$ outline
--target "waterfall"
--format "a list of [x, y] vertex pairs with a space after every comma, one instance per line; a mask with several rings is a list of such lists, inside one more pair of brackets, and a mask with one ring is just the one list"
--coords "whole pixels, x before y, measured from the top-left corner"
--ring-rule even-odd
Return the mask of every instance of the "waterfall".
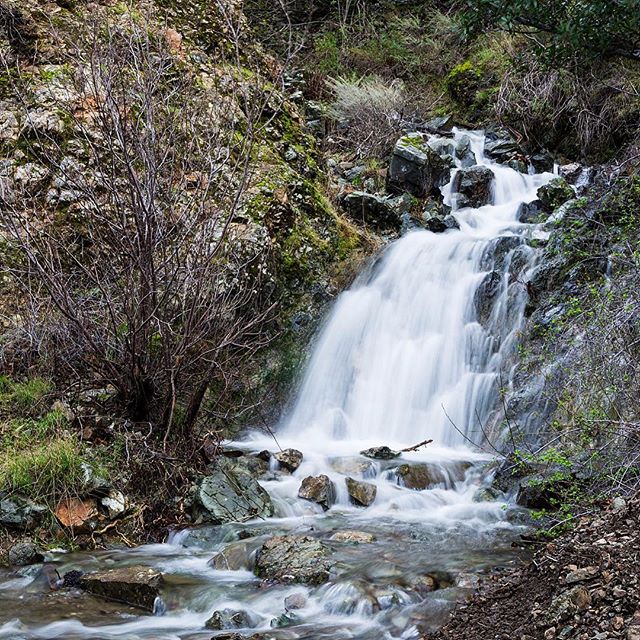
[[[519, 204], [535, 200], [537, 189], [549, 180], [553, 174], [526, 175], [492, 161], [484, 153], [484, 134], [454, 131], [455, 141], [467, 134], [478, 165], [488, 166], [494, 173], [493, 204], [455, 211], [455, 198], [451, 186], [461, 162], [442, 191], [446, 204], [452, 204], [461, 229], [438, 234], [423, 230], [411, 232], [389, 247], [367, 274], [362, 276], [351, 289], [340, 296], [317, 341], [301, 387], [294, 404], [281, 427], [283, 434], [308, 443], [307, 447], [330, 440], [394, 442], [407, 445], [429, 438], [442, 445], [459, 445], [468, 440], [479, 443], [488, 420], [497, 403], [503, 363], [522, 324], [526, 299], [525, 275], [536, 254], [522, 239], [531, 234], [532, 226], [516, 221]], [[477, 291], [490, 278], [493, 293], [490, 312], [481, 324], [477, 307]], [[435, 137], [428, 142], [435, 147], [442, 139]]]

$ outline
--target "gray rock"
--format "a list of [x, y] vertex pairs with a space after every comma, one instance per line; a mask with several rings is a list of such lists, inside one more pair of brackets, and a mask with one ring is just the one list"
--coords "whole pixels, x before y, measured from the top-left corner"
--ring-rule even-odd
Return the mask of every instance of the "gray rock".
[[104, 570], [84, 575], [78, 581], [80, 588], [93, 594], [107, 599], [125, 603], [145, 610], [153, 613], [156, 603], [156, 599], [160, 597], [160, 589], [163, 584], [162, 574], [154, 568], [142, 566], [130, 566], [121, 568]]
[[303, 459], [303, 455], [300, 451], [293, 449], [287, 449], [274, 454], [274, 458], [279, 462], [280, 467], [291, 473], [295, 472], [299, 467]]
[[8, 561], [11, 566], [26, 566], [34, 564], [38, 564], [44, 561], [44, 557], [33, 542], [27, 541], [13, 545], [8, 552]]
[[234, 629], [247, 628], [251, 626], [251, 622], [246, 612], [229, 609], [224, 609], [215, 611], [205, 624], [205, 628], [213, 630], [230, 630]]
[[325, 511], [329, 509], [335, 502], [336, 496], [335, 486], [328, 476], [324, 475], [318, 476], [309, 476], [303, 480], [298, 493], [298, 497], [314, 502], [322, 506]]
[[269, 462], [263, 458], [253, 455], [244, 455], [232, 460], [232, 466], [236, 469], [247, 473], [257, 479], [262, 478], [269, 470]]
[[456, 174], [452, 186], [452, 192], [455, 196], [455, 201], [458, 208], [472, 207], [477, 208], [491, 203], [493, 199], [492, 192], [492, 184], [494, 179], [494, 175], [490, 168], [483, 166], [476, 166], [465, 169], [460, 169]]
[[424, 125], [426, 130], [434, 134], [439, 134], [446, 133], [450, 132], [453, 125], [453, 118], [448, 115], [446, 116], [436, 117], [430, 120]]
[[0, 492], [0, 525], [9, 528], [28, 530], [34, 529], [41, 524], [45, 515], [48, 511], [46, 507], [37, 504], [24, 497], [17, 495], [8, 495]]
[[270, 628], [286, 628], [294, 625], [300, 623], [299, 617], [294, 614], [289, 612], [285, 612], [276, 618], [272, 619], [270, 623]]
[[481, 268], [484, 270], [494, 270], [502, 272], [509, 257], [512, 252], [525, 243], [524, 237], [515, 236], [501, 236], [492, 240], [483, 255], [481, 262]]
[[349, 477], [345, 481], [350, 499], [355, 505], [366, 507], [370, 506], [375, 500], [377, 493], [377, 487], [370, 483], [355, 480]]
[[575, 184], [580, 177], [583, 171], [583, 167], [578, 163], [571, 163], [564, 165], [560, 166], [559, 170], [560, 176], [564, 178], [569, 184]]
[[277, 582], [289, 583], [293, 582], [317, 585], [326, 582], [329, 578], [332, 564], [330, 548], [320, 541], [308, 536], [292, 535], [276, 536], [264, 543], [257, 556], [255, 572], [258, 577]]
[[542, 204], [539, 200], [535, 200], [529, 203], [522, 203], [519, 208], [517, 214], [517, 218], [519, 222], [530, 224], [540, 222], [547, 218], [547, 216], [543, 210]]
[[554, 160], [548, 153], [540, 152], [533, 155], [529, 158], [530, 162], [534, 169], [536, 173], [552, 172], [554, 167]]
[[552, 179], [548, 184], [543, 186], [538, 190], [537, 195], [544, 210], [551, 212], [575, 197], [575, 192], [566, 180], [561, 177]]
[[555, 509], [558, 505], [557, 501], [562, 499], [562, 491], [567, 487], [567, 481], [563, 478], [562, 474], [556, 479], [549, 469], [549, 473], [534, 474], [526, 477], [520, 481], [516, 500], [517, 505], [532, 509]]
[[49, 176], [49, 170], [42, 165], [31, 162], [16, 167], [14, 176], [16, 183], [26, 186], [33, 186], [43, 182]]
[[463, 135], [458, 142], [455, 151], [455, 157], [461, 162], [462, 168], [468, 168], [476, 164], [476, 159], [471, 147], [471, 140], [468, 135]]
[[20, 128], [18, 120], [15, 114], [11, 111], [4, 111], [0, 111], [0, 140], [5, 141], [14, 142], [18, 139]]
[[284, 599], [284, 606], [286, 611], [297, 610], [303, 609], [307, 604], [307, 596], [303, 593], [295, 593], [288, 596]]
[[358, 222], [370, 225], [378, 229], [387, 229], [398, 230], [401, 225], [401, 218], [395, 205], [394, 199], [384, 196], [380, 196], [360, 191], [354, 191], [346, 196], [343, 201], [343, 207], [351, 218]]
[[485, 154], [489, 157], [500, 163], [505, 163], [517, 157], [524, 157], [524, 153], [520, 146], [513, 140], [499, 139], [498, 139], [485, 143]]
[[24, 127], [27, 132], [33, 135], [52, 135], [62, 133], [64, 129], [64, 123], [62, 119], [56, 112], [42, 108], [38, 108], [30, 111], [27, 115]]
[[438, 196], [438, 189], [448, 182], [452, 165], [448, 159], [443, 159], [432, 149], [428, 145], [420, 133], [412, 133], [406, 135], [396, 143], [388, 173], [388, 188], [390, 192], [408, 192], [417, 197], [423, 197], [431, 193]]
[[222, 524], [228, 522], [242, 522], [255, 518], [266, 518], [273, 515], [274, 509], [269, 495], [250, 474], [234, 466], [222, 458], [213, 473], [203, 478], [196, 487], [194, 499], [195, 514], [197, 523], [206, 522], [216, 524]]
[[215, 569], [227, 571], [236, 571], [250, 569], [250, 550], [247, 542], [241, 541], [237, 541], [225, 546], [223, 550], [215, 555], [209, 561], [209, 565]]
[[495, 270], [486, 274], [486, 275], [474, 294], [474, 305], [476, 310], [477, 318], [480, 324], [486, 325], [491, 315], [492, 310], [497, 297], [500, 292], [503, 279], [502, 274]]
[[382, 446], [378, 447], [374, 447], [360, 452], [363, 456], [373, 459], [385, 460], [389, 460], [394, 459], [400, 457], [401, 452], [392, 450], [387, 446]]
[[454, 142], [448, 139], [432, 139], [428, 145], [442, 158], [446, 159], [447, 161], [455, 155], [456, 149]]

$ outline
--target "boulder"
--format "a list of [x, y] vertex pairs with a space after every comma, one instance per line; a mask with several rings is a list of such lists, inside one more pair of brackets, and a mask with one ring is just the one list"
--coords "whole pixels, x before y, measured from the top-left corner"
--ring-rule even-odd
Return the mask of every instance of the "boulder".
[[299, 610], [305, 608], [307, 604], [307, 598], [305, 594], [301, 592], [291, 594], [284, 599], [284, 606], [286, 611]]
[[235, 571], [250, 569], [250, 550], [246, 542], [238, 541], [225, 546], [223, 550], [212, 557], [208, 564], [213, 568], [218, 570]]
[[224, 609], [215, 611], [205, 624], [205, 628], [213, 630], [230, 630], [234, 629], [247, 628], [252, 626], [248, 616], [246, 612], [229, 609]]
[[538, 200], [527, 203], [523, 203], [518, 207], [517, 217], [518, 221], [523, 223], [530, 224], [541, 222], [543, 218], [547, 217], [543, 211], [542, 203]]
[[462, 168], [468, 168], [476, 164], [476, 159], [471, 147], [471, 140], [469, 136], [463, 135], [458, 142], [455, 149], [455, 157], [460, 161]]
[[444, 215], [433, 213], [428, 210], [423, 213], [424, 226], [426, 229], [434, 233], [440, 233], [452, 229], [459, 229], [460, 227], [458, 222], [454, 216], [450, 214]]
[[32, 530], [41, 524], [45, 515], [48, 511], [45, 506], [39, 505], [22, 496], [16, 495], [10, 495], [0, 492], [0, 525], [11, 529]]
[[493, 269], [499, 272], [503, 271], [508, 258], [512, 252], [525, 243], [524, 237], [515, 236], [501, 236], [492, 240], [489, 244], [482, 257], [481, 264], [481, 269], [488, 271]]
[[379, 230], [398, 230], [401, 225], [401, 218], [395, 206], [392, 198], [372, 194], [361, 191], [354, 191], [345, 196], [342, 202], [344, 209], [352, 219], [360, 223], [367, 224]]
[[38, 564], [44, 561], [44, 557], [35, 544], [30, 541], [26, 541], [13, 545], [8, 552], [8, 559], [9, 565], [19, 567]]
[[195, 519], [197, 523], [205, 522], [215, 524], [221, 524], [229, 522], [242, 522], [255, 518], [266, 518], [272, 516], [274, 511], [270, 496], [250, 474], [240, 469], [225, 459], [221, 459], [212, 474], [201, 479], [195, 488], [194, 503]]
[[361, 531], [343, 530], [345, 531], [338, 531], [331, 536], [330, 540], [340, 542], [345, 542], [357, 544], [364, 544], [373, 543], [375, 540], [375, 535]]
[[547, 153], [543, 152], [539, 152], [530, 156], [529, 160], [534, 169], [536, 173], [552, 172], [554, 168], [554, 161], [552, 157]]
[[122, 568], [103, 570], [84, 575], [77, 580], [80, 588], [94, 595], [107, 599], [125, 603], [135, 607], [143, 609], [149, 612], [154, 612], [156, 601], [160, 596], [160, 589], [163, 584], [162, 574], [154, 568], [142, 566], [130, 566]]
[[308, 536], [293, 535], [276, 536], [264, 543], [257, 555], [255, 572], [258, 577], [268, 580], [287, 583], [295, 582], [316, 585], [322, 584], [328, 580], [332, 564], [330, 548], [320, 541]]
[[100, 503], [107, 512], [109, 517], [113, 519], [123, 514], [127, 508], [127, 501], [124, 495], [119, 491], [114, 489], [110, 490], [108, 495], [100, 499]]
[[583, 167], [578, 163], [571, 163], [564, 165], [560, 166], [559, 171], [560, 176], [566, 180], [570, 184], [575, 184], [580, 177], [583, 171]]
[[504, 139], [496, 139], [485, 143], [485, 154], [499, 163], [504, 163], [518, 156], [523, 157], [524, 155], [523, 151], [515, 141]]
[[293, 474], [300, 466], [303, 459], [303, 455], [300, 451], [293, 449], [286, 449], [286, 450], [278, 452], [273, 456], [279, 463], [281, 468]]
[[437, 484], [444, 483], [446, 479], [445, 476], [436, 469], [426, 464], [402, 464], [396, 471], [396, 476], [400, 484], [407, 488], [415, 490], [424, 490]]
[[520, 480], [516, 499], [516, 503], [521, 506], [531, 509], [555, 509], [558, 505], [558, 501], [562, 499], [563, 494], [568, 485], [568, 481], [561, 472], [556, 476], [552, 473], [546, 471], [543, 473], [530, 475]]
[[389, 460], [397, 458], [401, 456], [401, 452], [396, 451], [392, 450], [387, 446], [380, 446], [364, 450], [359, 453], [364, 456], [373, 459], [385, 460]]
[[298, 497], [307, 500], [317, 503], [326, 511], [335, 503], [336, 497], [335, 486], [328, 476], [323, 475], [317, 476], [309, 476], [303, 480], [298, 493]]
[[460, 169], [456, 174], [452, 186], [452, 191], [458, 209], [469, 207], [477, 208], [491, 203], [493, 198], [492, 193], [492, 184], [494, 179], [494, 175], [490, 168], [483, 166], [476, 166], [464, 169]]
[[424, 126], [425, 130], [436, 135], [451, 135], [451, 130], [453, 126], [453, 119], [450, 115], [445, 116], [435, 117], [427, 122]]
[[575, 193], [573, 189], [564, 178], [559, 177], [551, 180], [548, 184], [544, 185], [538, 190], [537, 195], [543, 209], [548, 212], [552, 212], [566, 202], [575, 197]]
[[480, 323], [485, 325], [490, 318], [496, 298], [500, 292], [503, 278], [500, 272], [494, 270], [485, 275], [483, 280], [476, 290], [474, 297], [474, 306], [476, 310], [477, 318]]
[[388, 173], [387, 186], [390, 192], [398, 193], [406, 191], [417, 197], [423, 197], [430, 194], [438, 195], [438, 189], [448, 182], [452, 165], [450, 160], [442, 158], [438, 153], [429, 147], [420, 133], [409, 133], [396, 143]]
[[377, 487], [373, 484], [355, 480], [349, 477], [345, 481], [351, 502], [359, 506], [367, 507], [371, 505], [375, 500], [377, 492]]

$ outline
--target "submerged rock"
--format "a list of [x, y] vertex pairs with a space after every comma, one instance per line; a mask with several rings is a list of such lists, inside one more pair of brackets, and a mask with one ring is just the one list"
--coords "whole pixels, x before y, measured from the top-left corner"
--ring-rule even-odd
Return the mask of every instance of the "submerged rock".
[[206, 629], [219, 630], [227, 630], [245, 628], [252, 626], [248, 616], [246, 612], [229, 609], [224, 609], [222, 610], [215, 611], [205, 624]]
[[374, 535], [366, 532], [360, 531], [344, 530], [346, 531], [338, 531], [331, 536], [330, 540], [340, 542], [345, 542], [357, 544], [365, 544], [372, 543], [376, 540]]
[[500, 491], [492, 487], [481, 487], [474, 493], [473, 498], [473, 502], [479, 503], [484, 502], [494, 502], [499, 500], [503, 495]]
[[563, 177], [553, 178], [548, 184], [541, 186], [537, 193], [538, 198], [544, 210], [552, 212], [566, 202], [574, 198], [575, 194], [574, 190]]
[[196, 522], [207, 522], [215, 524], [222, 524], [228, 522], [243, 522], [257, 517], [264, 518], [272, 516], [274, 511], [270, 496], [250, 474], [234, 466], [224, 459], [219, 461], [216, 469], [212, 474], [203, 478], [196, 486], [194, 504]]
[[445, 478], [443, 474], [426, 464], [402, 464], [396, 471], [396, 475], [400, 483], [407, 488], [415, 490], [424, 490], [431, 486], [444, 482]]
[[401, 452], [392, 450], [387, 446], [382, 446], [378, 447], [375, 447], [361, 451], [361, 455], [373, 459], [385, 460], [389, 460], [397, 458], [401, 456]]
[[287, 583], [296, 582], [316, 585], [324, 583], [329, 579], [330, 571], [332, 565], [330, 548], [320, 541], [308, 536], [294, 535], [274, 536], [264, 543], [257, 555], [255, 572], [257, 576], [264, 579]]
[[79, 579], [79, 586], [84, 590], [97, 596], [131, 605], [153, 613], [156, 600], [160, 595], [160, 589], [163, 583], [162, 574], [154, 568], [142, 566], [131, 566], [115, 569], [104, 570], [84, 575]]
[[293, 449], [286, 449], [275, 454], [274, 457], [279, 463], [280, 467], [291, 473], [295, 472], [299, 467], [303, 459], [303, 455], [300, 451]]
[[494, 304], [501, 288], [503, 277], [498, 271], [493, 270], [486, 275], [474, 294], [474, 304], [478, 321], [485, 326], [491, 315]]
[[235, 542], [226, 546], [222, 551], [218, 553], [209, 561], [209, 565], [215, 569], [232, 571], [245, 570], [250, 568], [250, 551], [246, 542]]
[[375, 471], [373, 463], [368, 460], [363, 460], [356, 457], [346, 457], [342, 458], [335, 458], [330, 460], [330, 464], [333, 469], [339, 473], [346, 475], [361, 475], [365, 477], [369, 475], [373, 475]]
[[423, 197], [431, 193], [437, 196], [439, 187], [447, 183], [449, 179], [452, 164], [450, 160], [442, 158], [438, 153], [429, 147], [420, 133], [410, 133], [399, 140], [395, 146], [388, 174], [388, 190], [395, 193], [406, 191], [417, 197]]
[[455, 196], [455, 200], [458, 208], [464, 208], [468, 207], [477, 208], [491, 203], [493, 199], [492, 192], [492, 186], [494, 179], [494, 175], [492, 170], [485, 166], [475, 166], [464, 169], [460, 169], [456, 174], [452, 186], [452, 192]]
[[375, 500], [377, 493], [377, 487], [373, 484], [355, 480], [349, 477], [345, 480], [349, 496], [352, 502], [357, 505], [367, 507], [371, 505]]
[[328, 476], [324, 475], [318, 476], [310, 476], [304, 479], [298, 492], [298, 497], [307, 500], [314, 502], [322, 506], [325, 511], [329, 509], [335, 502], [336, 496], [335, 486]]

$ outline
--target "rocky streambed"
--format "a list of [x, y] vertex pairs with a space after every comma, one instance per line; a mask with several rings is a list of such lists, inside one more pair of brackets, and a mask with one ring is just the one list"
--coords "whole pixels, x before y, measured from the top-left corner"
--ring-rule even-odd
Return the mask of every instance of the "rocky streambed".
[[306, 456], [294, 448], [274, 453], [228, 450], [193, 492], [193, 513], [204, 524], [172, 534], [167, 543], [86, 553], [46, 553], [43, 562], [0, 574], [0, 638], [256, 638], [412, 638], [441, 626], [454, 603], [474, 589], [480, 574], [516, 563], [520, 554], [510, 546], [523, 529], [518, 523], [522, 513], [506, 504], [504, 495], [490, 489], [486, 457], [436, 448], [402, 454], [379, 447], [363, 454], [331, 456], [326, 474], [308, 475], [322, 462], [319, 454]]

